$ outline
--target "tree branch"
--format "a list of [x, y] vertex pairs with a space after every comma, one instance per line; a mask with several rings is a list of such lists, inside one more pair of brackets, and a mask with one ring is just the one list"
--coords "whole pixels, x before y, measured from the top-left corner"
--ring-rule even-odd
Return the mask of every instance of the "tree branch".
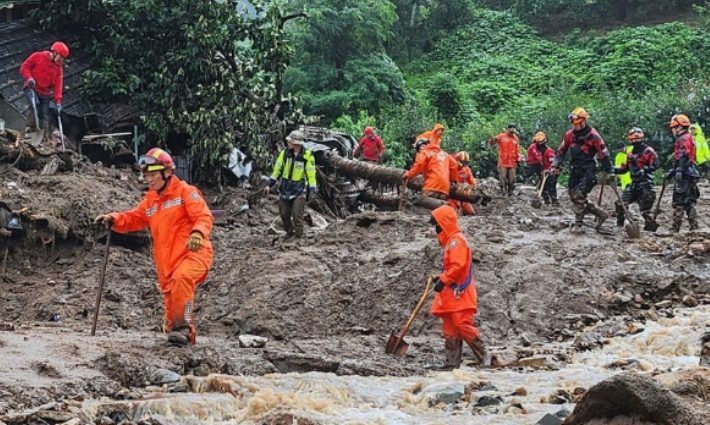
[[293, 14], [285, 16], [280, 19], [280, 24], [278, 28], [283, 29], [284, 24], [290, 20], [301, 18], [310, 19], [308, 15], [304, 12], [300, 12], [300, 13]]

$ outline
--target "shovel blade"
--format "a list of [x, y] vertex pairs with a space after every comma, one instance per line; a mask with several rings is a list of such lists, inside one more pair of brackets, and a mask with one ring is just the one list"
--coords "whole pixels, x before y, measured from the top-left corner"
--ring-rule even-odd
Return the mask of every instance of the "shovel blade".
[[627, 223], [625, 227], [626, 232], [629, 237], [629, 238], [634, 239], [640, 238], [640, 230], [637, 224]]
[[531, 206], [536, 209], [540, 209], [542, 207], [542, 203], [539, 199], [535, 199], [531, 201]]
[[385, 352], [388, 354], [393, 354], [399, 356], [403, 356], [407, 353], [409, 345], [403, 338], [398, 344], [399, 337], [393, 333], [389, 337], [386, 347]]
[[647, 231], [656, 232], [659, 227], [659, 224], [655, 221], [647, 221], [646, 223], [645, 221], [644, 230]]

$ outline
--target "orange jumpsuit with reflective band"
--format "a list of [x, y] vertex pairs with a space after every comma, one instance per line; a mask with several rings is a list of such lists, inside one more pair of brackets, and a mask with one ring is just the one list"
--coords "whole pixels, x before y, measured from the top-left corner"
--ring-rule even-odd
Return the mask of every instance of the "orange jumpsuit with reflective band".
[[[451, 181], [462, 184], [467, 184], [473, 186], [477, 184], [470, 168], [466, 166], [458, 166], [458, 162], [456, 165], [456, 173], [451, 175]], [[461, 210], [465, 216], [476, 214], [475, 210], [471, 204], [467, 202], [458, 201], [450, 198], [449, 205], [456, 210]], [[451, 154], [451, 159], [452, 157], [456, 163], [455, 155]]]
[[498, 168], [517, 168], [517, 163], [521, 160], [520, 152], [519, 137], [514, 134], [502, 133], [493, 138], [490, 144], [497, 144], [499, 149], [498, 156]]
[[[192, 341], [194, 345], [194, 294], [196, 286], [205, 280], [212, 262], [213, 252], [209, 237], [213, 222], [213, 217], [200, 191], [196, 188], [172, 176], [162, 194], [152, 190], [147, 192], [141, 203], [134, 209], [126, 212], [110, 214], [114, 220], [112, 228], [120, 234], [150, 228], [154, 249], [154, 257], [161, 290], [164, 296], [165, 310], [168, 331], [186, 326], [190, 327]], [[195, 252], [188, 250], [187, 243], [189, 236], [194, 230], [200, 233], [205, 237], [202, 248]]]
[[445, 195], [448, 197], [450, 189], [450, 175], [456, 164], [449, 155], [437, 146], [430, 144], [422, 147], [420, 151], [416, 154], [415, 162], [410, 170], [406, 173], [405, 177], [409, 179], [414, 178], [420, 174], [424, 174], [425, 182], [421, 192], [437, 192]]
[[430, 141], [430, 145], [434, 145], [435, 146], [440, 147], [441, 141], [442, 136], [437, 135], [436, 132], [438, 129], [444, 130], [444, 126], [440, 123], [436, 123], [433, 130], [425, 132], [417, 136], [414, 140], [426, 139]]
[[466, 238], [458, 226], [456, 213], [454, 209], [446, 205], [433, 210], [432, 215], [443, 230], [438, 236], [440, 243], [444, 250], [444, 270], [440, 276], [441, 281], [445, 284], [444, 290], [437, 294], [430, 311], [434, 315], [443, 319], [443, 335], [448, 338], [458, 338], [464, 340], [468, 343], [472, 343], [476, 337], [480, 337], [480, 331], [473, 326], [474, 317], [477, 311], [477, 297], [474, 278], [458, 299], [450, 285], [455, 284], [460, 285], [465, 281], [472, 267], [471, 256], [471, 250]]

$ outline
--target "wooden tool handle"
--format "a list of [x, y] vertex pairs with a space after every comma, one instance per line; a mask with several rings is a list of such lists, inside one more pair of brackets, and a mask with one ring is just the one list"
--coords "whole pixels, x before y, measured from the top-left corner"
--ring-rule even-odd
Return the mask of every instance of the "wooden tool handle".
[[431, 286], [433, 275], [430, 275], [423, 295], [419, 301], [402, 330], [395, 346], [396, 348], [400, 344], [423, 305], [431, 293], [433, 289]]

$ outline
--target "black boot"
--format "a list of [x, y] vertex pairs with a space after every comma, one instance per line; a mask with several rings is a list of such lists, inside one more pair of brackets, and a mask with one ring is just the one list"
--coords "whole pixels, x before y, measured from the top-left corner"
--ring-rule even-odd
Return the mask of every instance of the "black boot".
[[459, 339], [453, 338], [446, 338], [445, 343], [446, 357], [446, 361], [443, 365], [439, 366], [435, 366], [431, 367], [432, 370], [447, 371], [459, 368], [462, 360], [462, 347], [463, 341]]
[[168, 334], [168, 342], [173, 345], [178, 346], [187, 346], [190, 344], [191, 340], [190, 330], [189, 327], [181, 327], [181, 328], [173, 330]]
[[467, 342], [469, 346], [478, 360], [479, 366], [484, 367], [490, 367], [491, 365], [492, 356], [491, 355], [486, 348], [485, 344], [481, 337], [476, 337], [473, 341]]

